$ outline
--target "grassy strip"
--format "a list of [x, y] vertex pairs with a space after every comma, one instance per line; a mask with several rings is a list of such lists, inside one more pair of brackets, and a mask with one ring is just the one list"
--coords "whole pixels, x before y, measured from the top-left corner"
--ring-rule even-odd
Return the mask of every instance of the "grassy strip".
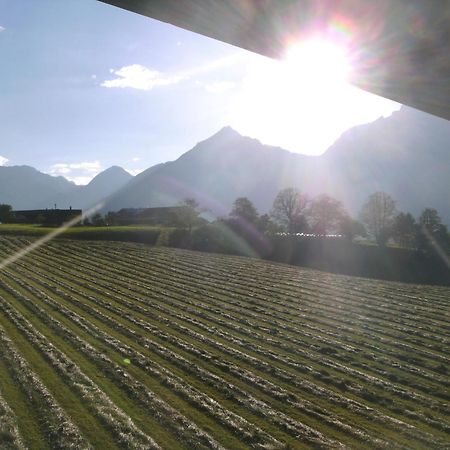
[[[159, 227], [143, 226], [110, 226], [106, 227], [80, 226], [66, 229], [57, 237], [59, 238], [90, 240], [136, 242], [154, 245], [158, 242], [158, 239], [163, 229]], [[43, 237], [54, 231], [58, 228], [46, 227], [38, 225], [4, 224], [0, 224], [0, 235], [9, 236], [22, 236]], [[173, 229], [168, 229], [169, 233]]]
[[22, 438], [19, 431], [17, 417], [4, 398], [0, 390], [0, 447], [5, 450], [25, 450]]
[[[152, 330], [152, 333], [154, 333], [158, 331]], [[254, 377], [251, 379], [254, 380]]]
[[[133, 448], [133, 441], [129, 438], [134, 426], [132, 422], [112, 404], [102, 393], [93, 391], [95, 397], [88, 398], [89, 392], [92, 388], [92, 383], [85, 377], [77, 378], [78, 366], [77, 362], [72, 362], [67, 358], [60, 363], [55, 359], [59, 356], [64, 357], [54, 344], [58, 344], [60, 340], [56, 335], [51, 336], [51, 343], [44, 335], [39, 333], [22, 314], [23, 306], [15, 304], [16, 300], [5, 293], [0, 306], [9, 319], [8, 325], [9, 331], [14, 337], [14, 342], [21, 342], [21, 350], [28, 360], [32, 361], [57, 396], [66, 411], [70, 411], [80, 427], [95, 448], [106, 448], [110, 449], [125, 448]], [[26, 336], [27, 341], [22, 345], [24, 338], [18, 335], [13, 326], [13, 322]], [[156, 448], [147, 440], [144, 448]], [[58, 372], [63, 379], [58, 379], [54, 370]], [[84, 369], [89, 368], [87, 364], [81, 364]], [[135, 434], [139, 437], [140, 431]], [[145, 444], [141, 442], [138, 446]], [[111, 432], [106, 431], [106, 427]], [[111, 435], [116, 435], [114, 439]], [[33, 344], [32, 348], [29, 343]], [[75, 390], [75, 394], [71, 389]]]
[[[52, 395], [36, 375], [7, 334], [4, 328], [0, 326], [0, 340], [1, 356], [12, 370], [17, 381], [22, 387], [36, 408], [40, 410], [41, 418], [50, 441], [54, 447], [67, 450], [75, 448], [84, 449], [88, 449], [92, 448], [81, 433], [77, 426], [73, 423], [71, 419], [56, 401]], [[3, 310], [5, 300], [1, 299], [0, 304]]]

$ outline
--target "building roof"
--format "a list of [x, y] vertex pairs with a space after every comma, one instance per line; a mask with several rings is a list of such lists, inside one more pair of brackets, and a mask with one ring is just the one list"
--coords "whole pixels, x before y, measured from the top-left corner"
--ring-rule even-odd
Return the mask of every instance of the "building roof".
[[274, 58], [282, 58], [287, 42], [307, 36], [319, 27], [329, 33], [341, 31], [349, 35], [351, 49], [355, 54], [353, 84], [368, 91], [450, 120], [450, 0], [216, 0], [98, 0], [150, 17]]

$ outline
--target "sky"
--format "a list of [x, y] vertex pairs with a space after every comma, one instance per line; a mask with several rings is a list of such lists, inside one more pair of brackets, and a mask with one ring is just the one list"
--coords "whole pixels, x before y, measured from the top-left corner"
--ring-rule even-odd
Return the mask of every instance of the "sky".
[[0, 165], [30, 165], [45, 173], [64, 176], [78, 184], [85, 184], [101, 171], [113, 165], [119, 165], [134, 175], [155, 164], [175, 159], [225, 126], [230, 125], [242, 134], [259, 139], [263, 143], [278, 146], [294, 152], [320, 155], [348, 128], [387, 116], [400, 108], [398, 104], [351, 87], [345, 83], [345, 72], [349, 69], [344, 50], [319, 41], [299, 44], [286, 50], [286, 61], [280, 63], [197, 34], [93, 0], [0, 0]]

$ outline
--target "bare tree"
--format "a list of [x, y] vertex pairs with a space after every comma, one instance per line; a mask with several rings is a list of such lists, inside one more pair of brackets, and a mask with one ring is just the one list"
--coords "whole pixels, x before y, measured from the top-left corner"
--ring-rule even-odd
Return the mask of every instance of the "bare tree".
[[308, 210], [308, 217], [311, 223], [311, 228], [314, 233], [319, 234], [326, 234], [337, 233], [341, 222], [347, 214], [342, 203], [336, 199], [326, 194], [321, 194], [311, 202], [311, 204]]
[[306, 227], [306, 222], [304, 219], [304, 213], [308, 204], [308, 200], [307, 197], [294, 188], [286, 188], [279, 192], [274, 201], [271, 213], [272, 217], [290, 233], [297, 231], [305, 231], [300, 229]]
[[395, 201], [385, 192], [377, 192], [370, 195], [367, 202], [363, 205], [360, 216], [362, 221], [367, 227], [368, 231], [373, 235], [380, 246], [384, 246], [389, 238], [391, 233], [396, 213]]

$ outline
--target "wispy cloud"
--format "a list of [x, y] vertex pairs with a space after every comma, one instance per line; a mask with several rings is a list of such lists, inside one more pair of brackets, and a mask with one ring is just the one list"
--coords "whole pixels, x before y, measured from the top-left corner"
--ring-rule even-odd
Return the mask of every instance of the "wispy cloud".
[[220, 94], [225, 92], [231, 89], [235, 86], [235, 83], [230, 81], [215, 81], [217, 82], [210, 83], [205, 85], [205, 90], [208, 92], [215, 94]]
[[156, 87], [173, 85], [196, 76], [207, 74], [223, 68], [229, 67], [246, 59], [246, 52], [239, 52], [234, 54], [214, 60], [198, 66], [170, 74], [166, 74], [154, 69], [138, 64], [134, 64], [123, 67], [119, 69], [111, 69], [108, 71], [116, 77], [103, 81], [100, 85], [107, 88], [131, 88], [148, 91]]
[[0, 155], [0, 166], [4, 166], [9, 160], [9, 159]]
[[79, 163], [59, 163], [55, 164], [50, 167], [49, 174], [56, 176], [63, 176], [69, 180], [81, 185], [89, 183], [97, 174], [103, 170], [101, 163], [98, 161], [87, 161]]
[[4, 31], [5, 31], [5, 27], [4, 27], [0, 25], [0, 33]]
[[113, 72], [116, 78], [104, 81], [101, 86], [108, 88], [131, 88], [148, 91], [158, 86], [165, 86], [177, 83], [183, 79], [183, 77], [179, 75], [172, 76], [170, 75], [165, 75], [156, 70], [137, 64], [134, 64], [129, 66], [125, 66], [118, 70], [114, 70]]

